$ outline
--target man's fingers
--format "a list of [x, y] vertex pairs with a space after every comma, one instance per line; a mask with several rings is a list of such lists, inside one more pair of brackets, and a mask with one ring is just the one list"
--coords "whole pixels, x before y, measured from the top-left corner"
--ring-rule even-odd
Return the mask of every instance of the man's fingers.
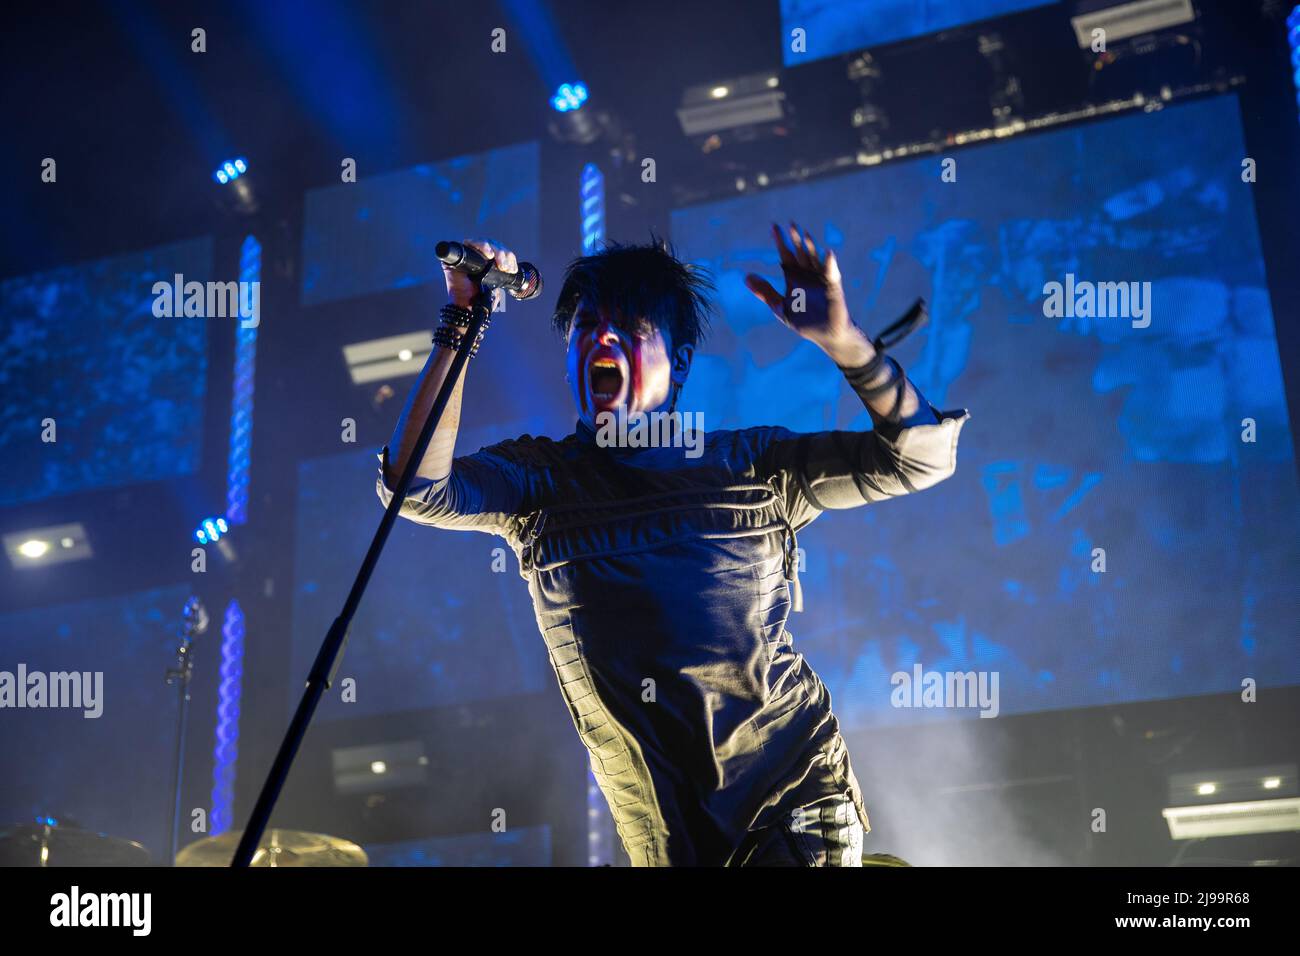
[[807, 250], [804, 245], [799, 229], [792, 220], [789, 226], [789, 234], [791, 241], [794, 256], [798, 265], [804, 268], [812, 268], [812, 264], [809, 257]]
[[825, 273], [828, 281], [834, 284], [841, 284], [842, 277], [837, 259], [833, 250], [829, 250], [826, 255], [825, 260]]
[[495, 258], [496, 250], [490, 241], [486, 239], [472, 239], [463, 241], [462, 245], [470, 247], [476, 250], [487, 259], [491, 260]]
[[750, 291], [770, 308], [777, 317], [784, 321], [784, 298], [773, 286], [760, 276], [750, 273], [745, 278], [745, 282]]
[[495, 260], [497, 268], [501, 271], [507, 273], [513, 273], [518, 271], [517, 259], [513, 253], [508, 250], [498, 249], [495, 255]]
[[804, 243], [812, 266], [819, 271], [824, 271], [824, 263], [820, 257], [819, 252], [811, 234], [807, 230], [803, 230]]
[[785, 237], [780, 227], [776, 223], [772, 223], [772, 232], [777, 246], [780, 263], [783, 268], [797, 266], [797, 260], [787, 245]]

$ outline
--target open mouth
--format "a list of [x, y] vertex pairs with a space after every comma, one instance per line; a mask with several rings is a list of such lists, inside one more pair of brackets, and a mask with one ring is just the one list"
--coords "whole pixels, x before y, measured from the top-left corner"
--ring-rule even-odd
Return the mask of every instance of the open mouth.
[[617, 400], [621, 395], [624, 379], [623, 373], [618, 363], [611, 358], [595, 358], [590, 365], [588, 374], [592, 397], [599, 402], [611, 402]]

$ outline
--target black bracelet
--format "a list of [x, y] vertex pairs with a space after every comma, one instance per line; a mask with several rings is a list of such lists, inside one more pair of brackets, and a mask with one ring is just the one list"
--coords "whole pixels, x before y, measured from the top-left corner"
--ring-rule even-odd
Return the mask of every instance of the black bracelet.
[[479, 348], [491, 323], [491, 317], [489, 313], [483, 320], [475, 337], [475, 339], [469, 353], [471, 358], [476, 356]]
[[[443, 323], [434, 331], [432, 340], [434, 345], [442, 346], [457, 352], [460, 348], [465, 336], [463, 330], [449, 323]], [[484, 319], [467, 354], [472, 358], [476, 356], [490, 323], [490, 317]]]
[[432, 343], [455, 351], [459, 350], [463, 335], [452, 325], [443, 323], [433, 332]]
[[439, 314], [443, 322], [464, 329], [470, 325], [472, 314], [470, 310], [453, 303], [446, 303], [441, 308]]

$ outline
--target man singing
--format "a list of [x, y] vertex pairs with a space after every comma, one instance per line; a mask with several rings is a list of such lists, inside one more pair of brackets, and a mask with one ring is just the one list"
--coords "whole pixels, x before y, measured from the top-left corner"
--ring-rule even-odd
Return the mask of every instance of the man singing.
[[[517, 557], [563, 694], [633, 865], [859, 866], [867, 815], [827, 689], [793, 645], [785, 620], [800, 605], [794, 536], [824, 510], [855, 507], [927, 488], [952, 474], [965, 411], [938, 413], [849, 317], [836, 258], [794, 225], [771, 228], [787, 287], [784, 296], [755, 274], [745, 284], [790, 330], [823, 350], [869, 410], [874, 430], [797, 434], [775, 426], [708, 432], [689, 457], [682, 443], [610, 441], [609, 416], [674, 412], [711, 309], [709, 279], [658, 244], [610, 247], [570, 263], [552, 320], [567, 340], [567, 369], [578, 417], [574, 432], [561, 440], [526, 436], [454, 458], [464, 379], [457, 383], [400, 513], [422, 525], [489, 532], [508, 540]], [[401, 415], [391, 445], [381, 455], [379, 494], [386, 506], [451, 363], [476, 286], [465, 274], [445, 269], [449, 297], [432, 354]], [[470, 243], [504, 272], [517, 271], [514, 253], [483, 241]]]

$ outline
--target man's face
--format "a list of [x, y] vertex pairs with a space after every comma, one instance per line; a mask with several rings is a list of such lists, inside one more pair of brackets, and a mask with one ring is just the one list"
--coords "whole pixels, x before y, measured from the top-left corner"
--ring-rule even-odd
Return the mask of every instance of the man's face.
[[596, 416], [602, 412], [615, 412], [621, 405], [630, 413], [664, 410], [668, 407], [674, 379], [684, 380], [685, 368], [689, 367], [689, 346], [684, 347], [687, 352], [685, 363], [679, 358], [677, 376], [664, 334], [647, 320], [623, 321], [622, 317], [584, 303], [579, 308], [570, 327], [567, 360], [568, 377], [580, 419], [594, 430], [598, 427]]

